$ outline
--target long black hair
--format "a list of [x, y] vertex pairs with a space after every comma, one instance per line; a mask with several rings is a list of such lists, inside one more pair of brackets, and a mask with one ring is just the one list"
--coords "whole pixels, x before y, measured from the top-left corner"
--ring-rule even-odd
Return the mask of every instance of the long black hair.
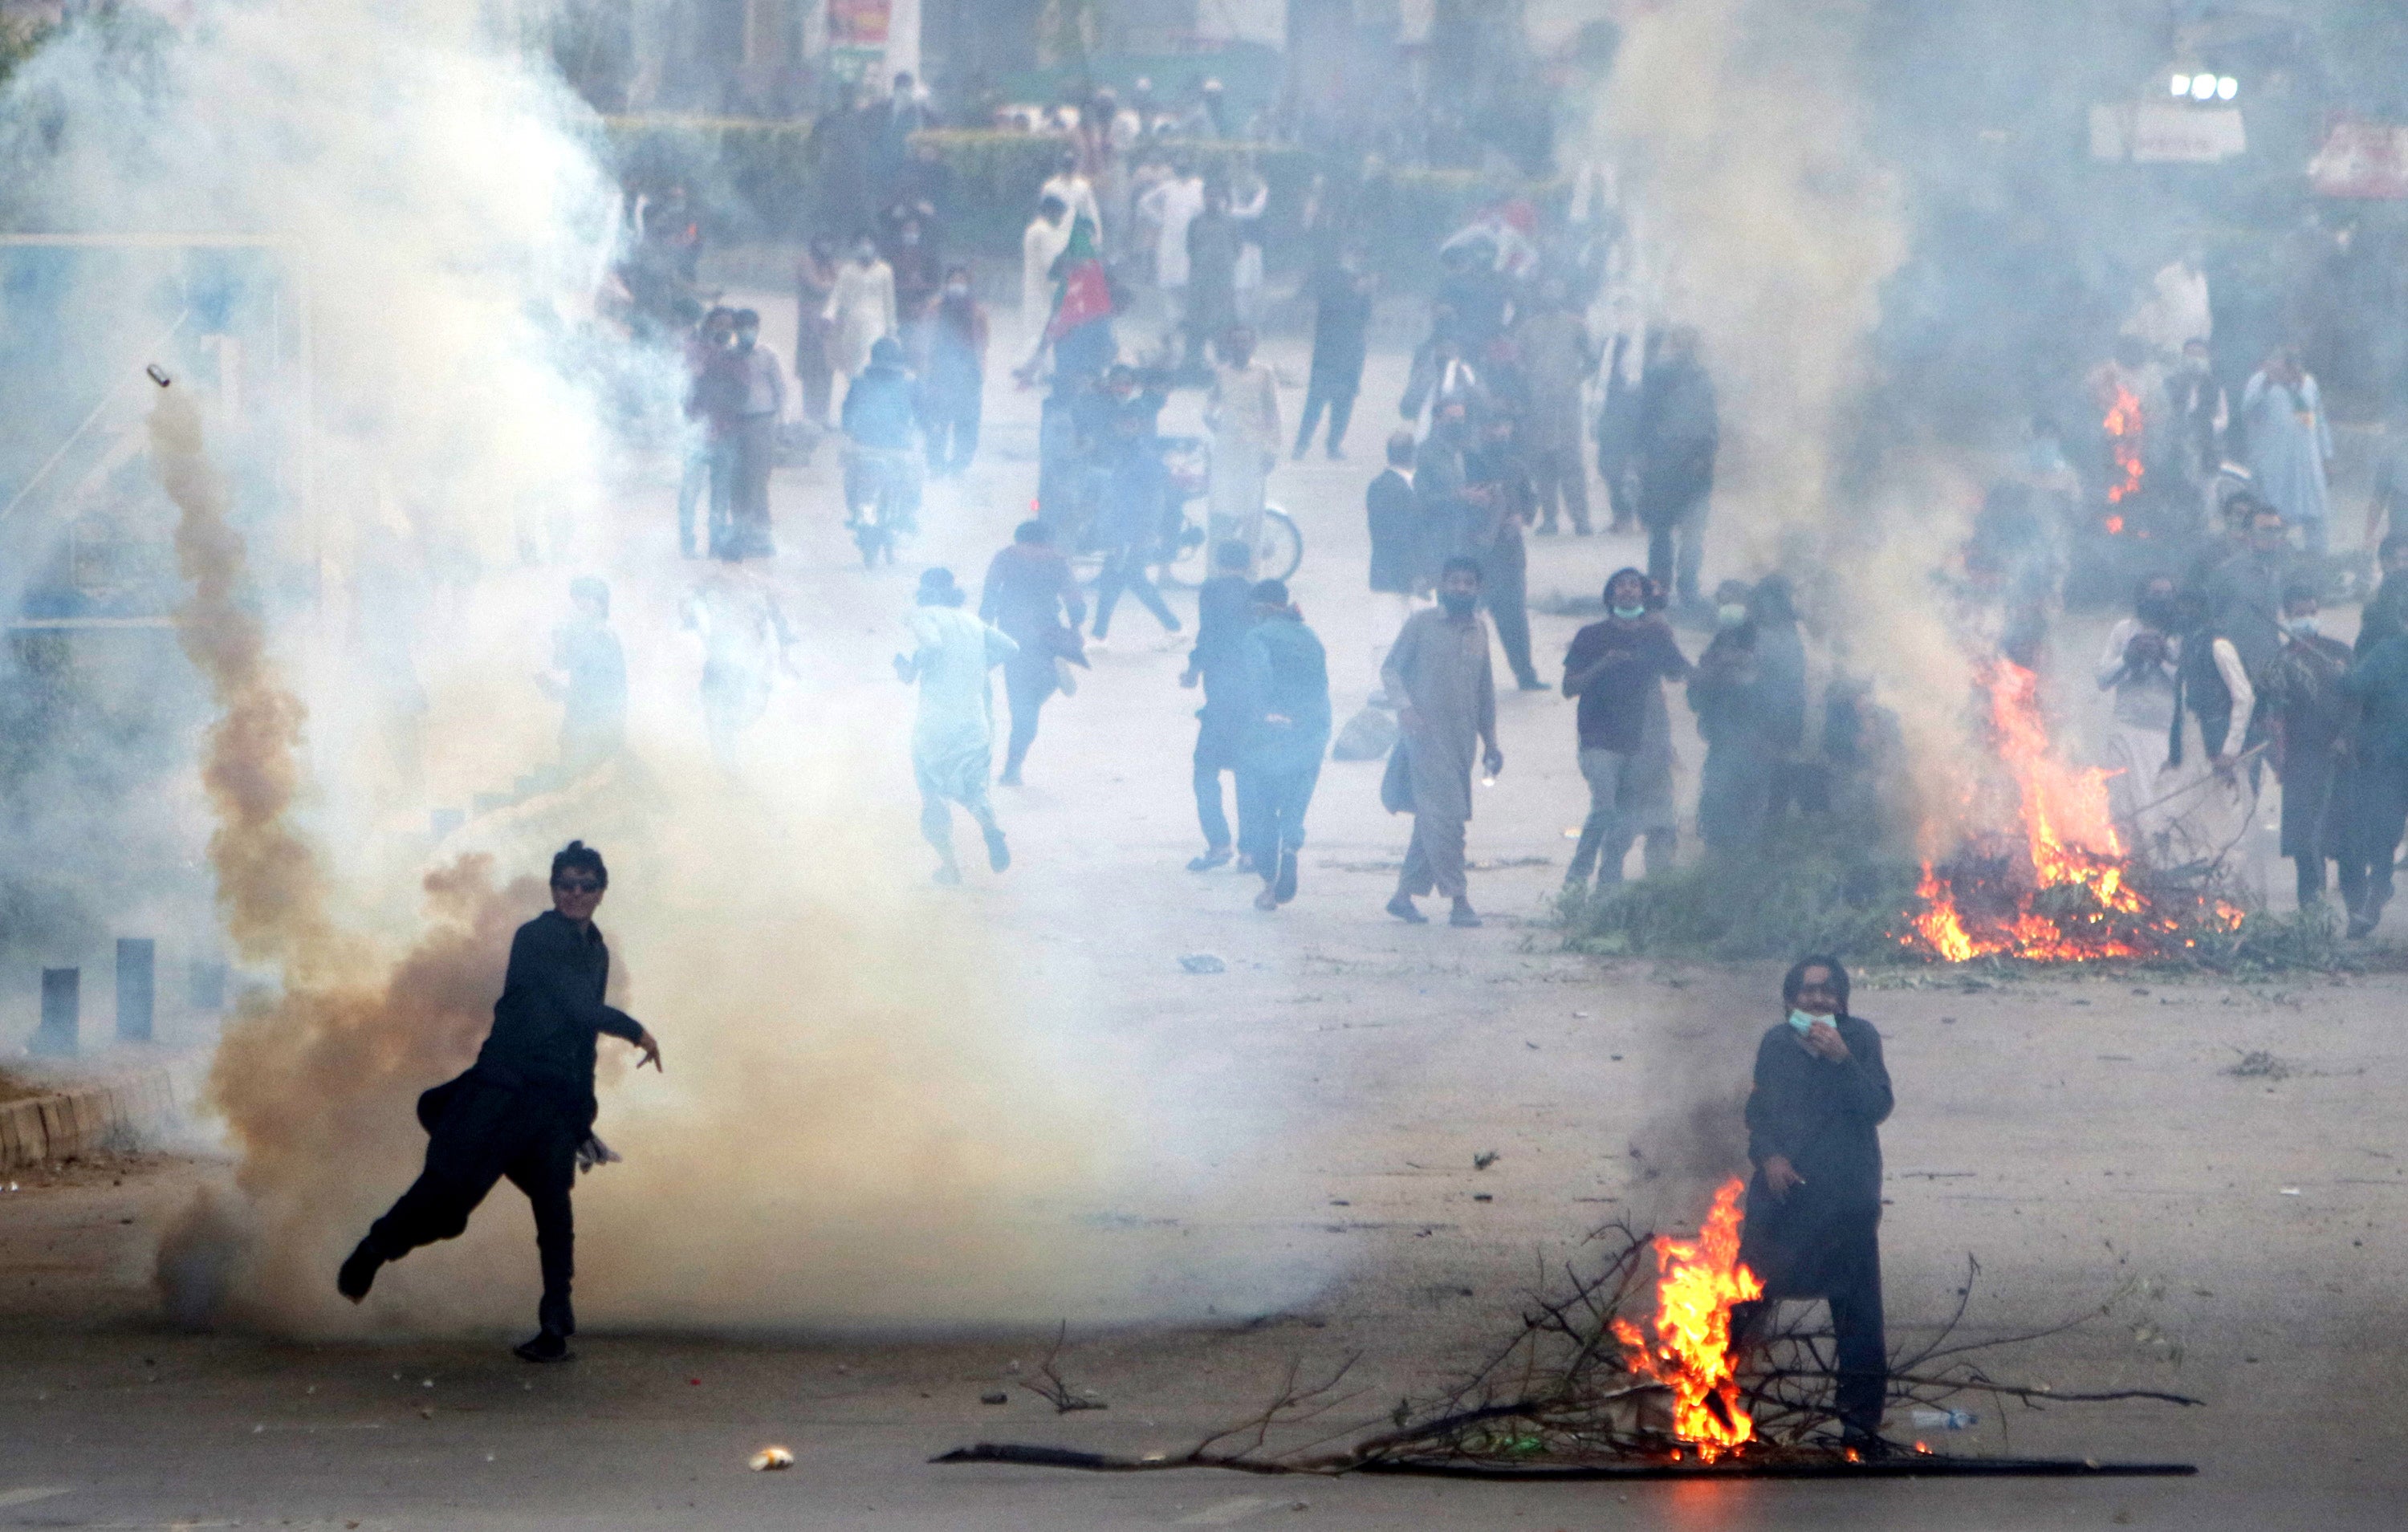
[[1783, 981], [1782, 991], [1784, 1008], [1794, 1009], [1806, 972], [1813, 967], [1820, 966], [1829, 969], [1833, 989], [1838, 1000], [1837, 1017], [1849, 1016], [1850, 977], [1840, 960], [1829, 954], [1811, 953], [1800, 958], [1789, 968]]

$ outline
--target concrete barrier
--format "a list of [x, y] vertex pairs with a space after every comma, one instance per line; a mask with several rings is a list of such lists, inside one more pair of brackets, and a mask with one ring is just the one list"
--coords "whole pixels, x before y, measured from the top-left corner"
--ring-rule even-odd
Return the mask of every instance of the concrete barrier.
[[179, 1109], [173, 1085], [166, 1072], [155, 1071], [104, 1083], [88, 1085], [0, 1104], [0, 1169], [28, 1167], [93, 1153], [120, 1132], [132, 1132], [169, 1120]]

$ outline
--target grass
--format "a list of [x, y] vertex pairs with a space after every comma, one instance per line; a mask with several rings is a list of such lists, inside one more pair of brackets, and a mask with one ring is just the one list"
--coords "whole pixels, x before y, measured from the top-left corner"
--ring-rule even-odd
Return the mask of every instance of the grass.
[[[1697, 864], [1602, 893], [1566, 895], [1556, 907], [1569, 949], [1590, 953], [1724, 961], [1791, 959], [1805, 952], [1829, 952], [1854, 966], [1902, 966], [1946, 973], [2014, 975], [2068, 974], [2074, 966], [1996, 955], [1950, 966], [1902, 946], [1897, 938], [1919, 881], [1919, 864], [1835, 823], [1791, 820], [1771, 826], [1762, 846], [1742, 857], [1710, 854]], [[2100, 975], [2206, 973], [2239, 978], [2305, 972], [2340, 973], [2390, 966], [2399, 955], [2346, 944], [2333, 914], [2313, 909], [2286, 914], [2253, 910], [2230, 930], [2207, 922], [2187, 933], [2196, 944], [2174, 954], [2141, 959], [2086, 961], [2077, 970]]]
[[1792, 958], [1803, 952], [1829, 952], [1853, 964], [1899, 955], [1891, 930], [1911, 901], [1920, 870], [1914, 863], [1869, 846], [1866, 838], [1822, 824], [1791, 820], [1771, 828], [1763, 846], [1742, 856], [1709, 855], [1691, 866], [1600, 893], [1567, 895], [1559, 907], [1570, 947], [1586, 952], [1736, 960]]

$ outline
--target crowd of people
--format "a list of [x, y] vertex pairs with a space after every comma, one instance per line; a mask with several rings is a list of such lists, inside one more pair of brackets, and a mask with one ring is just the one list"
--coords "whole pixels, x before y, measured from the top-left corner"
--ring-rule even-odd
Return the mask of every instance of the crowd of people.
[[2314, 544], [2294, 548], [2286, 514], [2268, 501], [2243, 492], [2227, 504], [2227, 536], [2180, 580], [2161, 575], [2142, 581], [2131, 612], [2112, 629], [2097, 667], [2100, 689], [2111, 696], [2114, 724], [2106, 748], [2112, 809], [2132, 843], [2160, 867], [2208, 866], [2233, 852], [2253, 822], [2268, 769], [2281, 787], [2280, 854], [2294, 861], [2299, 906], [2315, 909], [2336, 880], [2352, 938], [2372, 933], [2391, 895], [2394, 866], [2408, 817], [2408, 536], [2391, 534], [2377, 545], [2382, 581], [2363, 608], [2355, 641], [2346, 645], [2320, 631], [2324, 563]]
[[[1456, 924], [1478, 923], [1462, 875], [1473, 767], [1498, 771], [1490, 636], [1518, 690], [1546, 691], [1526, 613], [1530, 537], [1643, 533], [1646, 559], [1607, 582], [1604, 618], [1580, 631], [1558, 680], [1578, 709], [1577, 757], [1591, 797], [1566, 889], [1618, 882], [1634, 847], [1654, 873], [1678, 858], [1669, 685], [1681, 686], [1705, 748], [1693, 822], [1708, 852], [1745, 852], [1783, 813], [1867, 802], [1889, 726], [1859, 678], [1833, 671], [1817, 706], [1789, 576], [1705, 587], [1703, 553], [1721, 435], [1718, 396], [1695, 328], [1661, 323], [1527, 208], [1493, 208], [1438, 251], [1439, 282], [1366, 501], [1372, 592], [1392, 601], [1398, 628], [1374, 697], [1402, 736], [1383, 794], [1415, 827], [1391, 912], [1416, 921], [1418, 895], [1444, 894]], [[1256, 344], [1266, 186], [1249, 170], [1203, 172], [1160, 130], [1195, 124], [1102, 92], [1069, 120], [1024, 236], [1017, 378], [1043, 388], [1035, 512], [989, 566], [976, 604], [1010, 704], [1001, 780], [1019, 781], [1047, 699], [1072, 688], [1126, 597], [1169, 635], [1185, 629], [1155, 583], [1159, 567], [1199, 544], [1207, 569], [1187, 681], [1206, 693], [1194, 761], [1204, 870], [1239, 860], [1286, 890], [1311, 780], [1248, 787], [1247, 759], [1293, 758], [1329, 709], [1285, 671], [1271, 708], [1249, 635], [1292, 605], [1260, 564], [1268, 478], [1282, 454], [1345, 460], [1382, 287], [1359, 241], [1327, 229], [1297, 294], [1312, 310], [1303, 408], [1291, 422]], [[2408, 796], [2390, 756], [2385, 623], [2408, 534], [2382, 541], [2386, 581], [2351, 655], [2316, 631], [2317, 607], [2333, 591], [2329, 420], [2297, 349], [2278, 348], [2234, 391], [2216, 373], [2208, 283], [2195, 251], [2158, 270], [2082, 394], [2101, 422], [2094, 449], [2042, 416], [2015, 469], [1991, 494], [1964, 554], [1969, 598], [1994, 606], [2000, 653], [2036, 667], [2068, 561], [2065, 531], [2103, 507], [2107, 530], [2207, 545], [2186, 572], [2147, 580], [2097, 666], [2112, 718], [2100, 742], [2114, 811], [2132, 845], [2163, 867], [2214, 864], [2238, 844], [2268, 769], [2284, 784], [2282, 853], [2298, 860], [2300, 902], [2320, 900], [2332, 862], [2356, 932], [2379, 920]], [[679, 497], [681, 547], [736, 563], [773, 551], [767, 490], [781, 414], [844, 437], [847, 516], [913, 530], [921, 479], [959, 475], [975, 460], [994, 326], [966, 264], [945, 262], [942, 174], [909, 140], [925, 101], [900, 88], [860, 110], [906, 128], [858, 133], [844, 151], [875, 162], [850, 239], [815, 238], [799, 258], [793, 392], [752, 310], [708, 309], [687, 344], [693, 443]], [[1205, 389], [1208, 467], [1182, 482], [1159, 420], [1174, 390]], [[957, 709], [962, 644], [933, 627], [906, 665], [929, 707]], [[993, 809], [953, 771], [922, 766], [931, 805], [957, 803], [991, 831]], [[695, 237], [681, 199], [666, 198], [650, 222], [672, 267]], [[2367, 533], [2372, 544], [2408, 481], [2408, 462], [2379, 477]], [[1115, 323], [1136, 316], [1161, 344], [1128, 355]], [[924, 608], [968, 603], [947, 571]], [[1223, 804], [1222, 772], [1239, 774], [1235, 828]]]

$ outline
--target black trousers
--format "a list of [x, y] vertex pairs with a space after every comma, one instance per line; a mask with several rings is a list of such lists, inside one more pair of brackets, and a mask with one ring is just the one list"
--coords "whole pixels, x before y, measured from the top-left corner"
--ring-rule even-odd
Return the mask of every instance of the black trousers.
[[1484, 583], [1481, 603], [1489, 614], [1498, 640], [1517, 682], [1526, 689], [1536, 687], [1538, 680], [1533, 665], [1530, 629], [1527, 618], [1525, 566], [1518, 552], [1512, 558], [1493, 554], [1483, 559]]
[[1733, 1306], [1732, 1334], [1754, 1339], [1756, 1326], [1769, 1319], [1775, 1300], [1825, 1298], [1831, 1317], [1838, 1376], [1835, 1404], [1845, 1434], [1871, 1437], [1879, 1435], [1887, 1392], [1887, 1355], [1878, 1240], [1878, 1219], [1838, 1219], [1813, 1233], [1813, 1249], [1769, 1251], [1759, 1245], [1742, 1246], [1742, 1259], [1762, 1274], [1767, 1293], [1762, 1300]]
[[1152, 550], [1151, 545], [1124, 545], [1109, 551], [1097, 582], [1096, 612], [1092, 632], [1096, 638], [1106, 638], [1119, 598], [1125, 592], [1135, 596], [1168, 632], [1179, 632], [1180, 623], [1147, 574], [1147, 562]]
[[1360, 380], [1326, 379], [1316, 377], [1310, 379], [1294, 451], [1299, 457], [1307, 451], [1326, 408], [1328, 414], [1327, 451], [1334, 455], [1340, 451], [1350, 425]]
[[423, 1172], [388, 1212], [370, 1227], [366, 1243], [388, 1263], [423, 1245], [461, 1235], [470, 1215], [504, 1176], [527, 1196], [534, 1212], [544, 1291], [538, 1315], [543, 1327], [566, 1335], [575, 1333], [571, 1294], [574, 1265], [571, 1200], [577, 1149], [589, 1131], [566, 1104], [545, 1091], [492, 1083], [470, 1075], [437, 1090], [450, 1094], [434, 1122]]
[[1004, 670], [1010, 724], [1004, 774], [1016, 776], [1037, 735], [1041, 708], [1058, 686], [1051, 650], [1036, 653], [1026, 647], [1019, 653], [1005, 662]]
[[2344, 895], [2355, 882], [2361, 892], [2350, 909], [2371, 918], [2378, 917], [2393, 894], [2395, 859], [2404, 830], [2408, 830], [2408, 763], [2382, 760], [2362, 760], [2357, 764], [2345, 832], [2341, 838]]

